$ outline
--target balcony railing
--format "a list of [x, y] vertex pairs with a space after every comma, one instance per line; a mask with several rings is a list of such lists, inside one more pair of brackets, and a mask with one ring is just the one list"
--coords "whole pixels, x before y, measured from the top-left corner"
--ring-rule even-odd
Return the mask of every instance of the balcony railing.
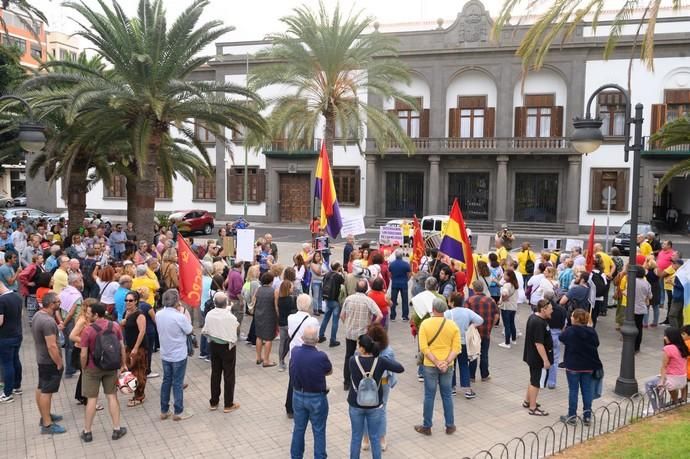
[[[509, 153], [516, 151], [525, 153], [542, 151], [549, 152], [567, 152], [571, 147], [568, 139], [564, 137], [532, 138], [518, 138], [514, 137], [504, 138], [424, 138], [412, 139], [418, 152], [425, 153], [465, 153], [480, 152]], [[402, 146], [398, 144], [392, 144], [385, 151], [392, 153], [398, 153], [403, 151]], [[375, 150], [374, 139], [367, 139], [367, 149]]]
[[316, 152], [320, 151], [322, 139], [314, 139], [313, 142], [307, 143], [307, 142], [294, 148], [290, 148], [289, 143], [287, 139], [276, 139], [272, 141], [270, 148], [264, 148], [264, 152], [275, 153], [295, 153]]
[[662, 147], [661, 142], [655, 141], [657, 142], [652, 141], [650, 137], [644, 137], [643, 142], [643, 154], [648, 155], [665, 156], [690, 156], [690, 143], [666, 147]]

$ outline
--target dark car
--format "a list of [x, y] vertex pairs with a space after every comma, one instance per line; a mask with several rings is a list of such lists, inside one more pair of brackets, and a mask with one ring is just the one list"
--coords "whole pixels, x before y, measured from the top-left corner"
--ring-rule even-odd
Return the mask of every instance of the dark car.
[[[621, 252], [623, 254], [628, 255], [630, 251], [630, 221], [626, 221], [616, 233], [613, 242], [613, 247], [617, 247]], [[660, 225], [653, 221], [651, 222], [638, 222], [637, 235], [646, 235], [649, 231], [654, 232], [657, 239], [660, 235]]]
[[187, 210], [183, 211], [177, 211], [171, 214], [169, 218], [172, 219], [174, 218], [177, 223], [178, 229], [181, 233], [187, 234], [191, 234], [196, 232], [200, 232], [206, 235], [210, 235], [212, 233], [214, 226], [214, 216], [207, 211], [203, 210]]

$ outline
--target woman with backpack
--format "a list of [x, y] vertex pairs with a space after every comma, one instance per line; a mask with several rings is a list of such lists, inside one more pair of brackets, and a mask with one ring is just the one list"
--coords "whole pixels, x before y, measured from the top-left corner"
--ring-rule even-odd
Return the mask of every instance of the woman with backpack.
[[[445, 318], [453, 320], [460, 330], [461, 346], [461, 351], [456, 360], [457, 364], [456, 368], [459, 370], [460, 382], [461, 388], [465, 391], [464, 395], [466, 399], [472, 399], [476, 397], [476, 393], [471, 388], [471, 384], [468, 352], [466, 346], [466, 335], [470, 325], [480, 326], [484, 323], [483, 318], [472, 310], [466, 307], [462, 307], [463, 303], [463, 297], [461, 292], [453, 292], [450, 296], [448, 304], [449, 308], [444, 314]], [[453, 368], [452, 384], [452, 393], [454, 396], [457, 392], [456, 387], [456, 372]]]
[[[96, 299], [88, 298], [84, 301], [74, 327], [68, 338], [74, 343], [74, 348], [72, 354], [72, 366], [77, 369], [81, 369], [81, 335], [84, 330], [91, 325], [93, 317], [90, 307], [98, 301]], [[75, 398], [79, 405], [86, 405], [88, 399], [82, 395], [82, 385], [83, 371], [80, 372], [75, 390]], [[103, 405], [97, 404], [96, 410], [99, 411], [103, 410]]]
[[348, 395], [349, 414], [352, 434], [350, 446], [350, 458], [359, 459], [365, 427], [370, 443], [373, 459], [380, 459], [382, 454], [381, 433], [385, 423], [385, 412], [382, 380], [389, 372], [396, 373], [401, 373], [405, 370], [401, 364], [381, 354], [381, 347], [370, 335], [364, 334], [359, 337], [357, 353], [350, 358], [349, 362], [351, 382]]
[[503, 274], [503, 270], [500, 265], [497, 253], [493, 252], [488, 254], [489, 262], [489, 266], [490, 278], [488, 286], [490, 295], [498, 305], [501, 297], [501, 289]]

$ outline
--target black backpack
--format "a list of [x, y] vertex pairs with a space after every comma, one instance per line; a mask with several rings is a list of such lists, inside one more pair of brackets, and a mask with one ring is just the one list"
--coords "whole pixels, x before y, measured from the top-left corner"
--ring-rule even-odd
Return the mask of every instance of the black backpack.
[[113, 329], [113, 322], [109, 321], [108, 325], [106, 330], [102, 330], [96, 323], [92, 324], [93, 329], [98, 333], [95, 340], [93, 355], [93, 360], [96, 367], [102, 370], [118, 370], [121, 366], [121, 343]]
[[530, 258], [528, 258], [525, 264], [525, 269], [527, 273], [527, 274], [532, 275], [534, 274], [535, 264]]
[[591, 279], [595, 287], [595, 291], [596, 297], [606, 296], [607, 290], [607, 285], [601, 273], [591, 272]]

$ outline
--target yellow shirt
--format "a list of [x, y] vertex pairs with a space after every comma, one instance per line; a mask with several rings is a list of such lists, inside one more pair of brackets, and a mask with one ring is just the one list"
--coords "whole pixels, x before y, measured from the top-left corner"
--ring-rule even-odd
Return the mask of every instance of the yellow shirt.
[[664, 290], [668, 291], [672, 291], [674, 283], [676, 270], [673, 267], [673, 265], [668, 266], [663, 272], [666, 274], [663, 278], [664, 282]]
[[[446, 319], [445, 323], [441, 331], [433, 342], [431, 346], [427, 344], [435, 336], [445, 317], [438, 317], [432, 316], [421, 323], [419, 331], [419, 339], [420, 351], [424, 354], [429, 350], [439, 360], [446, 360], [451, 352], [455, 352], [459, 354], [461, 352], [460, 335], [459, 329], [453, 320]], [[426, 356], [424, 362], [424, 366], [435, 366]]]
[[620, 289], [622, 293], [621, 301], [621, 305], [625, 307], [626, 305], [627, 307], [627, 276], [624, 276], [621, 280], [619, 286]]
[[611, 257], [606, 253], [602, 251], [601, 252], [597, 252], [596, 255], [599, 255], [602, 260], [604, 273], [610, 277], [613, 272], [614, 267], [615, 269], [615, 265]]
[[411, 225], [408, 223], [406, 223], [401, 225], [402, 230], [404, 238], [405, 237], [409, 237], [410, 233]]
[[498, 258], [499, 263], [501, 263], [507, 258], [508, 254], [508, 252], [506, 248], [505, 247], [501, 247], [496, 250], [496, 254]]
[[639, 250], [640, 254], [644, 255], [646, 257], [651, 254], [652, 254], [653, 250], [651, 245], [646, 241], [643, 241], [640, 245]]
[[557, 266], [559, 262], [559, 254], [555, 252], [554, 252], [550, 254], [550, 262], [551, 262], [553, 266]]
[[536, 261], [536, 257], [535, 253], [530, 250], [522, 251], [517, 254], [518, 268], [519, 272], [524, 275], [528, 274], [526, 270], [526, 264], [527, 260], [531, 260], [534, 264]]
[[59, 268], [58, 268], [53, 275], [53, 284], [52, 289], [55, 293], [60, 294], [63, 289], [68, 286], [68, 276], [67, 272]]
[[136, 291], [138, 289], [142, 287], [147, 287], [149, 290], [149, 297], [145, 300], [148, 304], [153, 305], [155, 301], [155, 293], [160, 287], [158, 282], [147, 277], [135, 277], [132, 281], [132, 290]]

